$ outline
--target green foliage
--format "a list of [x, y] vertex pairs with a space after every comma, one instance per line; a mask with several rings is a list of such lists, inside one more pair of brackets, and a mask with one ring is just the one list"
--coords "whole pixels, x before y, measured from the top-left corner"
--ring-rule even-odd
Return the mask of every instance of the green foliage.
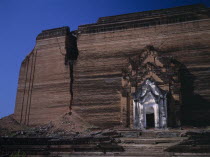
[[21, 152], [19, 149], [17, 152], [13, 152], [10, 156], [11, 157], [26, 157], [26, 153], [25, 152]]

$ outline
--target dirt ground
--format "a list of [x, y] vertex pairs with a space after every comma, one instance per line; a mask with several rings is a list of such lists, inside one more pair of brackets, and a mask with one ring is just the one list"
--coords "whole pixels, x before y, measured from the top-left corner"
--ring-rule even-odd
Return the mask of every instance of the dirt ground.
[[30, 134], [30, 136], [32, 136], [31, 134], [34, 134], [46, 136], [45, 135], [51, 136], [49, 135], [54, 134], [78, 134], [84, 132], [86, 132], [94, 128], [94, 126], [87, 123], [81, 118], [80, 117], [77, 113], [73, 112], [71, 114], [67, 113], [66, 113], [62, 115], [56, 119], [44, 125], [38, 126], [33, 126], [33, 127], [22, 125], [15, 120], [13, 114], [8, 116], [1, 119], [0, 120], [0, 136], [10, 136], [23, 135], [27, 136], [27, 134]]

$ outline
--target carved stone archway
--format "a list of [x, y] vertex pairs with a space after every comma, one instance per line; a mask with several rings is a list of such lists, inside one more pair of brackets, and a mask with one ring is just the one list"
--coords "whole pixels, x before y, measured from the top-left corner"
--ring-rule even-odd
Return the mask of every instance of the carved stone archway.
[[[155, 128], [165, 128], [169, 125], [170, 126], [180, 125], [180, 119], [179, 115], [180, 109], [180, 90], [179, 71], [180, 65], [177, 61], [170, 57], [165, 57], [161, 56], [161, 52], [157, 51], [153, 46], [148, 46], [140, 51], [138, 55], [129, 58], [127, 66], [122, 70], [122, 86], [121, 109], [121, 118], [122, 124], [126, 127], [134, 128], [139, 129], [143, 129], [147, 128], [146, 121], [146, 114], [149, 113], [148, 108], [152, 108], [155, 116]], [[143, 89], [147, 91], [145, 95], [141, 95]], [[145, 101], [146, 97], [152, 102], [154, 103], [150, 103], [147, 101]], [[157, 88], [156, 94], [155, 91], [151, 88]], [[139, 113], [139, 117], [135, 115]], [[142, 107], [142, 102], [144, 104]]]

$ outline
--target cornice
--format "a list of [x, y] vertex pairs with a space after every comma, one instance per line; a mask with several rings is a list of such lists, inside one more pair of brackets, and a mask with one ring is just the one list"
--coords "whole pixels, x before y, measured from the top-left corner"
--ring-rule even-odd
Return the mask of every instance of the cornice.
[[44, 30], [37, 36], [36, 40], [40, 40], [50, 38], [62, 36], [65, 36], [69, 34], [70, 32], [70, 28], [66, 26], [66, 27], [55, 28], [55, 29]]

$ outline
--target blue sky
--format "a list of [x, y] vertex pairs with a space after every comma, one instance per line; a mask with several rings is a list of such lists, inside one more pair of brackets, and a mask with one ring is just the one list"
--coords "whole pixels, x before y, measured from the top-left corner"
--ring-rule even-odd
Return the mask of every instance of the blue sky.
[[99, 17], [115, 15], [136, 12], [158, 9], [168, 8], [177, 6], [194, 4], [197, 3], [203, 3], [210, 7], [210, 0], [0, 0], [0, 118], [13, 113], [14, 111], [17, 87], [19, 71], [21, 63], [25, 56], [34, 48], [36, 37], [42, 30], [65, 26], [69, 26], [71, 30], [75, 30], [80, 25], [92, 23], [96, 22]]

